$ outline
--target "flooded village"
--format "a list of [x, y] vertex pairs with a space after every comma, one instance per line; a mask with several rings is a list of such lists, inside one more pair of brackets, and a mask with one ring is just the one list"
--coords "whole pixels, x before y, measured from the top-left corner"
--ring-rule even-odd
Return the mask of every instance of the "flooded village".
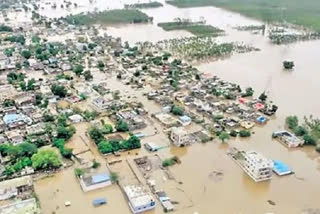
[[317, 57], [320, 51], [319, 33], [287, 24], [264, 23], [214, 6], [179, 8], [174, 1], [156, 1], [44, 0], [16, 1], [0, 2], [0, 214], [33, 214], [118, 213], [145, 213], [236, 214], [277, 213], [320, 214], [319, 198], [320, 162], [320, 104], [317, 93], [320, 89]]

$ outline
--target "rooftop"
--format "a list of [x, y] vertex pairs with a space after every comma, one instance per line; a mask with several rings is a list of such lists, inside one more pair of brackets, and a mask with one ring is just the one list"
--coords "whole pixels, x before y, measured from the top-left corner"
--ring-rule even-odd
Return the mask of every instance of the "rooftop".
[[148, 191], [141, 185], [129, 185], [124, 187], [124, 191], [125, 191], [129, 199], [129, 200], [134, 207], [138, 207], [143, 206], [150, 203], [150, 202], [154, 201], [154, 199]]
[[103, 173], [87, 176], [83, 176], [82, 180], [83, 180], [86, 186], [88, 186], [97, 184], [102, 183], [108, 181], [110, 181], [110, 177], [108, 173], [105, 172]]

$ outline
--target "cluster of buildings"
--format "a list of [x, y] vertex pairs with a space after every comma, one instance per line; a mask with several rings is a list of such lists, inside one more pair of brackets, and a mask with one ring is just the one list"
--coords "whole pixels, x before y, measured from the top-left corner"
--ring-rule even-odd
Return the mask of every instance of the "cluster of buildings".
[[31, 176], [26, 176], [13, 179], [0, 182], [0, 200], [1, 204], [0, 209], [0, 213], [5, 214], [23, 213], [27, 213], [40, 214], [40, 209], [37, 203], [35, 198], [33, 196], [34, 191], [33, 186], [33, 181]]

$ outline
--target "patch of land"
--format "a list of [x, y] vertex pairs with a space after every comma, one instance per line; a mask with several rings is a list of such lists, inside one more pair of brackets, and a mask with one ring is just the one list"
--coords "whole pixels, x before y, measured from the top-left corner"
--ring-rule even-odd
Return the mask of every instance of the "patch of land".
[[70, 24], [80, 25], [101, 24], [109, 24], [130, 23], [142, 23], [152, 21], [152, 18], [147, 15], [144, 13], [136, 9], [114, 9], [116, 10], [111, 10], [105, 11], [98, 13], [91, 13], [85, 14], [71, 15], [66, 17], [66, 21]]
[[162, 7], [163, 5], [162, 3], [154, 1], [155, 2], [141, 3], [137, 3], [133, 4], [125, 5], [126, 8], [153, 8]]
[[160, 23], [157, 25], [167, 31], [178, 30], [184, 30], [189, 32], [197, 36], [217, 36], [221, 35], [224, 31], [218, 28], [214, 27], [213, 26], [200, 23], [187, 22], [183, 22], [176, 21], [172, 22], [168, 22]]
[[302, 5], [300, 0], [274, 0], [270, 1], [252, 0], [241, 1], [233, 0], [169, 0], [168, 3], [181, 8], [188, 7], [215, 6], [224, 8], [233, 11], [238, 12], [247, 16], [259, 19], [263, 21], [270, 22], [287, 22], [293, 24], [300, 25], [316, 31], [320, 31], [320, 1], [316, 0], [305, 0]]

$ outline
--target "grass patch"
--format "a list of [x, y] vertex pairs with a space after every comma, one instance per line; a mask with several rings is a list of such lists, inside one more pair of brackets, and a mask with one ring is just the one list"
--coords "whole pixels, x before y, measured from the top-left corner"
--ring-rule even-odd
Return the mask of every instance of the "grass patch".
[[153, 8], [162, 7], [163, 5], [162, 3], [154, 1], [154, 2], [143, 3], [139, 3], [133, 4], [125, 5], [125, 8], [140, 8], [138, 9], [145, 8]]
[[178, 30], [184, 30], [189, 32], [197, 36], [217, 36], [221, 35], [224, 31], [218, 28], [216, 28], [212, 26], [199, 23], [185, 22], [166, 22], [162, 23], [159, 23], [158, 26], [163, 28], [163, 29], [167, 31]]
[[320, 32], [320, 1], [316, 0], [307, 0], [303, 1], [297, 0], [270, 0], [266, 1], [258, 0], [248, 0], [244, 1], [232, 0], [172, 0], [167, 2], [178, 7], [192, 7], [211, 6], [215, 6], [224, 8], [233, 11], [238, 12], [247, 16], [262, 20], [268, 22], [286, 22], [306, 27], [314, 30]]
[[66, 21], [70, 24], [79, 25], [102, 24], [110, 24], [131, 23], [145, 23], [151, 21], [152, 21], [152, 17], [147, 16], [146, 14], [136, 9], [115, 9], [117, 10], [102, 11], [104, 12], [96, 13], [81, 14], [75, 15], [71, 15], [66, 17]]

